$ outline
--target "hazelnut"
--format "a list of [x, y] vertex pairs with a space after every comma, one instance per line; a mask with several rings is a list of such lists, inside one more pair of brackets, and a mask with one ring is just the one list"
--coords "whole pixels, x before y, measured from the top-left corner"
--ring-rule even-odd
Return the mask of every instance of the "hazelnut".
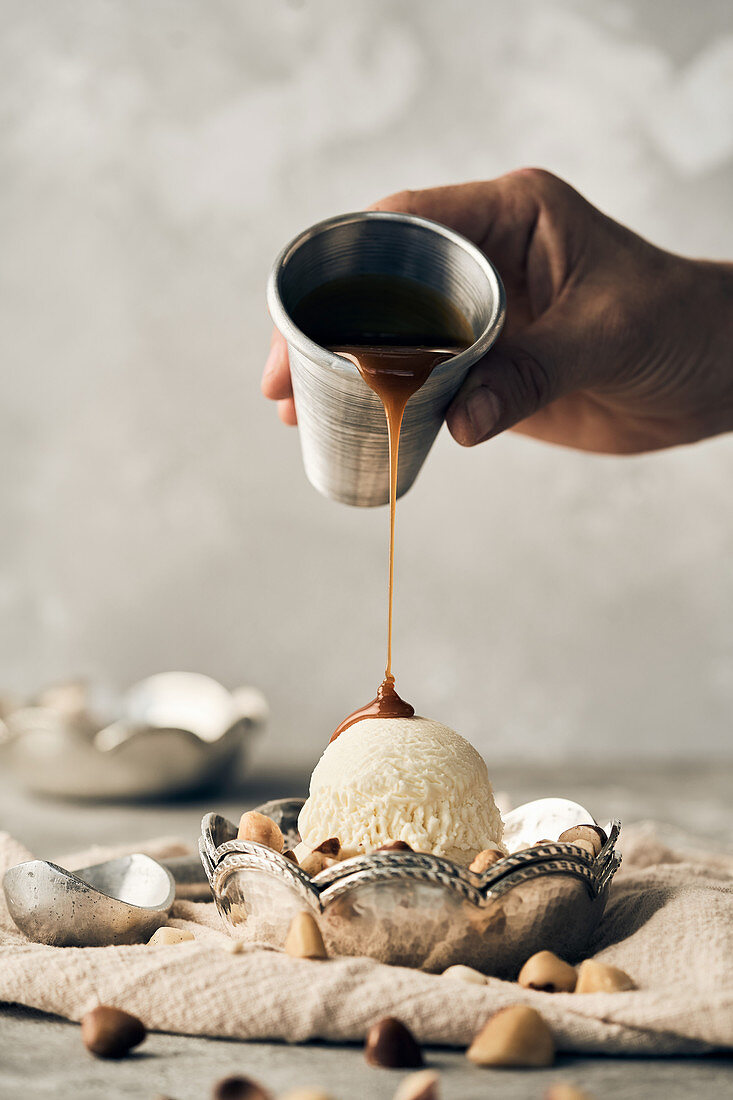
[[315, 847], [314, 852], [321, 853], [333, 859], [337, 859], [339, 855], [341, 847], [340, 840], [334, 836], [323, 841]]
[[314, 850], [300, 860], [300, 867], [304, 872], [312, 877], [318, 874], [325, 869], [333, 865], [338, 861], [317, 850]]
[[440, 976], [478, 985], [483, 985], [487, 984], [487, 980], [486, 976], [475, 969], [461, 964], [456, 964], [449, 967]]
[[575, 990], [575, 994], [602, 992], [614, 992], [634, 990], [636, 986], [633, 980], [621, 969], [590, 959], [583, 962], [578, 969], [577, 983]]
[[285, 850], [282, 854], [285, 859], [297, 866], [299, 865], [298, 859], [293, 850]]
[[559, 1083], [548, 1088], [544, 1095], [544, 1100], [592, 1100], [592, 1097], [586, 1092], [566, 1083]]
[[241, 817], [237, 835], [238, 839], [261, 844], [281, 854], [284, 849], [284, 841], [282, 832], [276, 823], [270, 818], [256, 811], [247, 811]]
[[327, 953], [319, 927], [314, 918], [309, 912], [301, 911], [295, 915], [290, 925], [285, 944], [285, 952], [294, 957], [316, 959], [327, 959]]
[[124, 1057], [133, 1048], [139, 1045], [146, 1038], [146, 1028], [139, 1018], [122, 1010], [110, 1006], [100, 1005], [84, 1015], [81, 1021], [81, 1034], [84, 1045], [91, 1053], [100, 1058], [117, 1059]]
[[406, 842], [401, 840], [394, 840], [386, 843], [375, 849], [375, 853], [402, 852], [411, 852], [415, 850]]
[[409, 1029], [400, 1021], [393, 1017], [386, 1017], [372, 1025], [367, 1033], [364, 1050], [366, 1061], [371, 1065], [392, 1068], [420, 1067], [424, 1064], [420, 1047]]
[[529, 958], [525, 963], [520, 972], [517, 980], [520, 986], [553, 993], [558, 992], [573, 992], [576, 986], [577, 974], [575, 969], [550, 951], [540, 951]]
[[577, 845], [582, 841], [590, 845], [593, 857], [597, 856], [600, 852], [607, 839], [605, 831], [595, 824], [581, 824], [568, 829], [561, 833], [558, 839], [559, 842]]
[[319, 1089], [318, 1088], [298, 1088], [289, 1091], [280, 1098], [280, 1100], [332, 1100], [330, 1095]]
[[256, 1082], [249, 1078], [235, 1075], [222, 1079], [216, 1083], [212, 1091], [212, 1100], [272, 1100], [271, 1094]]
[[393, 1100], [438, 1100], [438, 1074], [431, 1070], [421, 1070], [406, 1077], [398, 1087]]
[[162, 926], [155, 931], [147, 943], [150, 945], [172, 945], [195, 940], [195, 936], [190, 931], [174, 927], [166, 926]]
[[514, 1067], [549, 1066], [554, 1062], [554, 1042], [547, 1024], [537, 1011], [527, 1005], [513, 1005], [500, 1010], [488, 1020], [475, 1037], [467, 1052], [467, 1058], [475, 1064], [485, 1066], [510, 1066]]
[[576, 848], [581, 848], [591, 860], [595, 859], [597, 854], [595, 850], [595, 847], [592, 842], [583, 839], [579, 839], [574, 841], [572, 846]]
[[310, 1088], [298, 1088], [289, 1091], [280, 1098], [280, 1100], [332, 1100], [331, 1096], [320, 1089]]
[[504, 858], [503, 853], [496, 849], [486, 849], [477, 854], [469, 866], [469, 870], [477, 874], [481, 874], [499, 861]]

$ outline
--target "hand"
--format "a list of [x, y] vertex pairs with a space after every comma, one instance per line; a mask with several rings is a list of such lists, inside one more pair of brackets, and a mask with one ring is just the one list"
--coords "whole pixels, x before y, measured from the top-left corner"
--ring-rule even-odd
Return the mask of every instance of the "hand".
[[[397, 194], [374, 205], [374, 209], [412, 213], [444, 223], [473, 240], [496, 265], [507, 289], [507, 320], [500, 340], [472, 369], [447, 414], [448, 427], [457, 442], [470, 447], [510, 428], [546, 441], [595, 452], [631, 454], [689, 442], [733, 429], [733, 266], [686, 259], [660, 250], [596, 210], [568, 185], [546, 172], [529, 168], [490, 181]], [[262, 383], [263, 394], [276, 401], [283, 422], [296, 424], [285, 341], [275, 331]]]

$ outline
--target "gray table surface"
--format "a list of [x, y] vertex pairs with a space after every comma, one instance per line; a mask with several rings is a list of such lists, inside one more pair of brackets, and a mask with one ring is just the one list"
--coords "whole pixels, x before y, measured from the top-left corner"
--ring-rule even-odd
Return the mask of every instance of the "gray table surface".
[[[76, 1025], [16, 1006], [0, 1008], [0, 1099], [28, 1097], [74, 1098], [171, 1096], [177, 1100], [204, 1100], [219, 1077], [235, 1072], [254, 1076], [277, 1094], [299, 1085], [320, 1086], [337, 1100], [390, 1100], [403, 1073], [367, 1067], [359, 1047], [316, 1044], [293, 1047], [281, 1044], [236, 1042], [157, 1034], [150, 1036], [139, 1053], [123, 1062], [111, 1064], [93, 1060], [82, 1048]], [[678, 829], [717, 847], [727, 847], [733, 834], [733, 772], [730, 764], [697, 766], [638, 762], [614, 767], [538, 765], [499, 768], [494, 777], [496, 789], [510, 791], [515, 803], [553, 792], [583, 801], [601, 821], [614, 814], [626, 822], [646, 818], [662, 822], [672, 835]], [[0, 824], [37, 854], [51, 857], [96, 843], [133, 843], [161, 835], [177, 835], [193, 844], [202, 812], [213, 808], [234, 819], [244, 809], [271, 797], [304, 792], [306, 777], [256, 774], [239, 792], [166, 804], [77, 806], [31, 798], [0, 779]], [[573, 1081], [597, 1098], [713, 1097], [733, 1095], [733, 1058], [719, 1056], [701, 1059], [638, 1059], [561, 1057], [549, 1071], [481, 1070], [469, 1065], [460, 1051], [433, 1048], [427, 1052], [429, 1064], [440, 1072], [443, 1100], [476, 1100], [480, 1097], [541, 1098], [550, 1082]]]

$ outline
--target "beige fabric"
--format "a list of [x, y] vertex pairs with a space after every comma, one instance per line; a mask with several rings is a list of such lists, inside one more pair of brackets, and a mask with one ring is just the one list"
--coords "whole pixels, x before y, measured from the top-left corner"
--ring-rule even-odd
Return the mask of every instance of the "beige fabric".
[[[77, 1020], [96, 1003], [114, 1004], [139, 1016], [150, 1029], [182, 1033], [302, 1042], [309, 1039], [360, 1040], [373, 1021], [385, 1015], [398, 1015], [425, 1042], [465, 1046], [482, 1023], [498, 1007], [522, 1001], [538, 1008], [552, 1027], [559, 1049], [567, 1051], [658, 1054], [693, 1053], [733, 1046], [733, 857], [669, 849], [650, 827], [638, 826], [625, 830], [623, 867], [614, 881], [607, 911], [592, 949], [597, 958], [627, 970], [641, 987], [635, 992], [584, 995], [535, 993], [493, 978], [485, 988], [361, 959], [297, 960], [266, 948], [252, 947], [235, 956], [226, 949], [229, 940], [211, 903], [178, 902], [171, 923], [193, 930], [197, 942], [158, 947], [56, 948], [30, 943], [16, 930], [0, 898], [0, 1001], [20, 1003]], [[10, 837], [0, 833], [0, 871], [32, 856]], [[155, 856], [181, 853], [176, 842], [158, 841], [144, 849]], [[90, 862], [88, 852], [60, 863], [73, 868]], [[93, 860], [111, 853], [96, 848]]]

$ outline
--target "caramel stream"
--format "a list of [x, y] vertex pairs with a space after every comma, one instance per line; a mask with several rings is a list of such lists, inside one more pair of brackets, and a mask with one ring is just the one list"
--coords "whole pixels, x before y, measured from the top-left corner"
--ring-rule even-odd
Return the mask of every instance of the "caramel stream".
[[402, 276], [368, 273], [349, 276], [340, 276], [309, 291], [294, 307], [293, 318], [299, 328], [322, 347], [330, 349], [354, 363], [366, 383], [381, 398], [388, 426], [390, 467], [390, 531], [387, 660], [384, 679], [374, 700], [347, 717], [336, 730], [331, 740], [360, 719], [375, 717], [411, 717], [415, 709], [397, 695], [392, 668], [392, 633], [394, 573], [395, 519], [400, 433], [405, 407], [410, 397], [422, 386], [436, 366], [468, 347], [474, 339], [470, 323], [453, 303], [433, 288]]
[[405, 408], [409, 399], [425, 382], [434, 368], [463, 349], [455, 348], [449, 350], [420, 347], [382, 346], [346, 346], [331, 348], [355, 364], [365, 382], [380, 398], [384, 406], [388, 429], [390, 480], [390, 531], [389, 554], [387, 661], [384, 678], [374, 699], [344, 719], [332, 735], [331, 742], [353, 724], [364, 718], [386, 718], [409, 717], [414, 715], [414, 707], [399, 696], [395, 688], [395, 679], [392, 673], [392, 640], [396, 501], [400, 434]]

